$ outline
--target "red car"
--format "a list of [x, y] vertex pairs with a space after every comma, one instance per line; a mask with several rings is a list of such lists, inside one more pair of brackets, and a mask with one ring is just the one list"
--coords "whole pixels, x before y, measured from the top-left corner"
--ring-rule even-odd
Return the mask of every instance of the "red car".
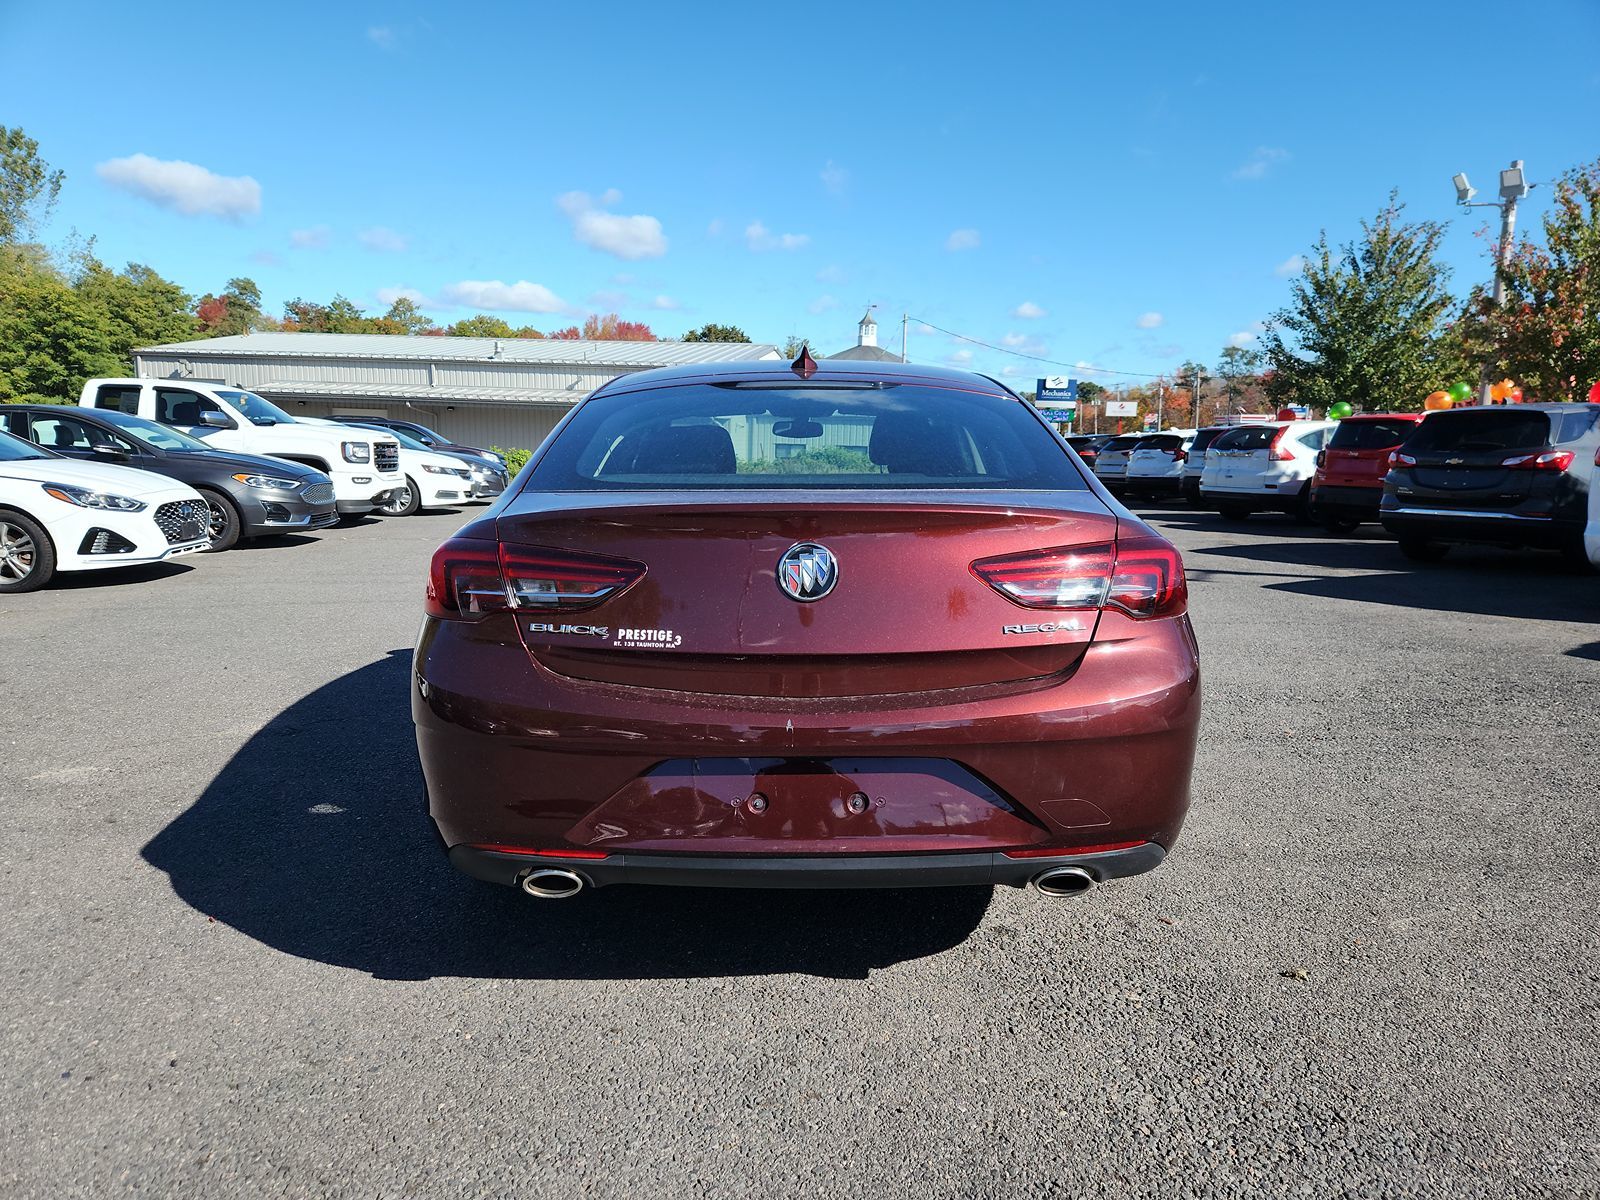
[[415, 660], [413, 710], [431, 814], [457, 868], [550, 899], [613, 882], [800, 888], [1013, 884], [1060, 897], [1161, 864], [1186, 814], [1200, 705], [1198, 658], [1179, 553], [1098, 486], [1029, 404], [988, 378], [934, 367], [803, 358], [795, 363], [704, 365], [624, 375], [577, 404], [500, 501], [435, 552]]
[[1405, 442], [1425, 414], [1419, 413], [1376, 413], [1351, 416], [1339, 421], [1325, 448], [1318, 452], [1310, 494], [1310, 516], [1332, 533], [1349, 534], [1364, 522], [1378, 522], [1390, 452]]

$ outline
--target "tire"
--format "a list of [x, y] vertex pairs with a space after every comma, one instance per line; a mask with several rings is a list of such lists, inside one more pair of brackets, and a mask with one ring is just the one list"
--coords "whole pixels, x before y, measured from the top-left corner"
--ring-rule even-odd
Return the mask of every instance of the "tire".
[[378, 506], [377, 510], [388, 516], [405, 516], [415, 514], [420, 507], [420, 493], [411, 477], [407, 476], [405, 487], [392, 494], [390, 500]]
[[1310, 505], [1309, 483], [1302, 488], [1290, 510], [1291, 517], [1299, 524], [1311, 524], [1313, 520]]
[[1218, 506], [1219, 515], [1224, 519], [1231, 521], [1241, 521], [1247, 519], [1252, 513], [1250, 506], [1231, 503], [1223, 503]]
[[44, 530], [27, 516], [11, 511], [0, 511], [0, 595], [30, 592], [45, 586], [55, 574], [56, 558], [53, 545]]
[[[1560, 552], [1562, 560], [1568, 568], [1575, 573], [1584, 575], [1600, 573], [1600, 565], [1593, 562], [1589, 556], [1582, 536], [1562, 547]], [[1597, 477], [1597, 484], [1600, 484], [1600, 477]]]
[[208, 552], [221, 552], [232, 548], [239, 540], [242, 528], [242, 516], [230, 499], [221, 493], [208, 488], [197, 488], [211, 511], [210, 530], [212, 542]]
[[1355, 531], [1362, 524], [1359, 520], [1347, 518], [1325, 517], [1319, 522], [1325, 530], [1333, 535], [1347, 536]]
[[1449, 551], [1448, 545], [1425, 538], [1409, 537], [1400, 537], [1398, 543], [1401, 551], [1407, 559], [1420, 563], [1434, 563], [1443, 559]]

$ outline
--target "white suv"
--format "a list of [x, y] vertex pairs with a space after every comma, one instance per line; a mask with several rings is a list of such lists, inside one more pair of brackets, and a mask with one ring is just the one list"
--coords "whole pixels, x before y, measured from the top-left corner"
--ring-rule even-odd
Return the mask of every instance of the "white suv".
[[1133, 435], [1119, 435], [1101, 447], [1092, 467], [1095, 476], [1112, 494], [1120, 494], [1125, 480], [1131, 450], [1148, 435], [1142, 433]]
[[1275, 510], [1305, 516], [1308, 512], [1310, 482], [1315, 472], [1315, 459], [1337, 423], [1332, 421], [1296, 420], [1245, 425], [1220, 436], [1208, 446], [1200, 482], [1201, 503], [1218, 510], [1225, 519], [1241, 519], [1256, 511]]
[[1151, 497], [1173, 497], [1179, 493], [1190, 448], [1195, 440], [1196, 431], [1191, 429], [1170, 429], [1144, 437], [1130, 452], [1124, 483], [1124, 491], [1129, 495]]
[[1600, 568], [1600, 450], [1597, 450], [1590, 475], [1588, 488], [1589, 496], [1588, 518], [1584, 538], [1586, 551], [1590, 561], [1596, 568]]
[[34, 591], [48, 583], [56, 571], [73, 571], [153, 563], [209, 548], [210, 509], [202, 495], [170, 477], [127, 467], [70, 459], [5, 433], [0, 433], [0, 594]]

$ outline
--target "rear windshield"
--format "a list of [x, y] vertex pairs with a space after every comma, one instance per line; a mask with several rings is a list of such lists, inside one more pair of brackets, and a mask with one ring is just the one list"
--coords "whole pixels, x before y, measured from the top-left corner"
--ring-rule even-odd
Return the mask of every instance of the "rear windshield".
[[580, 407], [536, 466], [529, 483], [534, 489], [561, 492], [623, 491], [669, 488], [726, 489], [1084, 489], [1088, 486], [1059, 442], [1023, 404], [1012, 398], [911, 384], [786, 384], [778, 385], [691, 384], [593, 397]]
[[1547, 445], [1550, 433], [1550, 420], [1544, 412], [1501, 408], [1485, 408], [1427, 416], [1420, 424], [1415, 434], [1406, 442], [1407, 448], [1425, 451], [1495, 451], [1539, 448]]
[[1328, 445], [1328, 449], [1356, 450], [1393, 448], [1403, 443], [1417, 428], [1417, 422], [1412, 421], [1385, 419], [1346, 419], [1339, 422]]
[[1174, 452], [1182, 448], [1183, 440], [1179, 435], [1161, 435], [1144, 438], [1138, 444], [1137, 448], [1141, 450], [1154, 450], [1168, 452]]
[[1230, 431], [1215, 441], [1214, 448], [1218, 450], [1235, 450], [1250, 451], [1270, 448], [1279, 431], [1278, 426], [1245, 426]]
[[1121, 436], [1113, 438], [1100, 448], [1103, 452], [1124, 451], [1130, 450], [1144, 440], [1144, 435], [1137, 436]]
[[1200, 430], [1196, 436], [1192, 447], [1193, 451], [1203, 451], [1228, 430], [1221, 428], [1209, 428]]

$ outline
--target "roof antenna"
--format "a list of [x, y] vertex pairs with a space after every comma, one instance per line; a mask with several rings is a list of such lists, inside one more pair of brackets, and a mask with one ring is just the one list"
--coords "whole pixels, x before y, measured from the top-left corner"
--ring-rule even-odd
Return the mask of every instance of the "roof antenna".
[[791, 364], [791, 369], [803, 379], [808, 379], [817, 372], [818, 364], [810, 353], [808, 344], [803, 344], [800, 353]]

